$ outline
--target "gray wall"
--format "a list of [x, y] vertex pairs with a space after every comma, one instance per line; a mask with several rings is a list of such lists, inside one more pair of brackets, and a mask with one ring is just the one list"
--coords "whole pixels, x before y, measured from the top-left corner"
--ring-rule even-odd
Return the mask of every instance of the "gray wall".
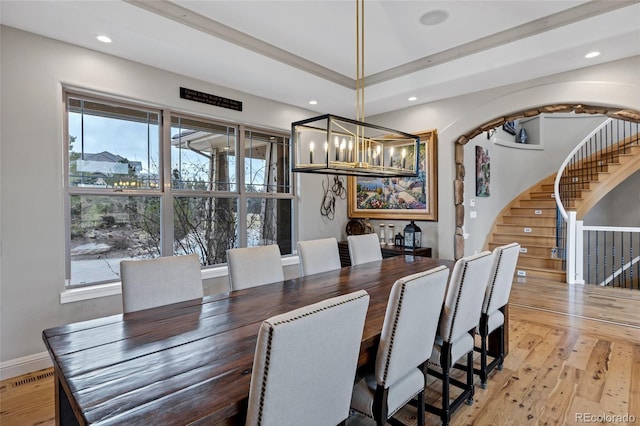
[[[640, 55], [626, 60], [617, 61], [516, 84], [425, 104], [370, 118], [372, 123], [417, 133], [423, 130], [437, 128], [439, 136], [438, 151], [439, 223], [420, 223], [421, 228], [436, 237], [435, 255], [444, 258], [453, 258], [455, 225], [453, 182], [455, 178], [454, 144], [459, 137], [483, 124], [495, 119], [518, 111], [543, 105], [567, 103], [582, 103], [590, 105], [606, 105], [619, 106], [638, 110], [640, 106]], [[472, 254], [474, 250], [465, 246], [465, 254]], [[523, 172], [535, 172], [528, 167]], [[501, 183], [507, 186], [511, 185], [510, 181]], [[471, 154], [467, 148], [465, 158]], [[467, 174], [474, 172], [468, 169]]]
[[[491, 140], [487, 140], [486, 134], [479, 135], [465, 145], [465, 201], [466, 213], [464, 230], [469, 236], [465, 244], [465, 252], [470, 253], [483, 251], [488, 235], [496, 218], [508, 203], [521, 193], [544, 178], [556, 173], [562, 162], [575, 146], [608, 117], [579, 114], [554, 114], [540, 116], [529, 121], [527, 125], [540, 127], [541, 140], [530, 140], [531, 144], [523, 145], [512, 142], [515, 137], [499, 129]], [[488, 149], [490, 160], [490, 197], [477, 197], [475, 193], [475, 153], [476, 145]], [[471, 211], [476, 211], [477, 218], [471, 218]], [[470, 206], [471, 199], [475, 200], [475, 207]]]
[[[120, 296], [111, 296], [60, 305], [60, 294], [64, 289], [63, 129], [62, 85], [67, 84], [136, 100], [141, 100], [194, 113], [287, 131], [293, 121], [317, 114], [131, 62], [2, 26], [0, 37], [1, 113], [0, 166], [0, 366], [45, 351], [41, 338], [42, 330], [53, 326], [122, 312]], [[414, 132], [435, 128], [439, 129], [439, 223], [419, 223], [425, 233], [426, 245], [431, 245], [436, 255], [452, 258], [453, 254], [453, 143], [458, 136], [488, 120], [508, 112], [542, 104], [579, 101], [591, 103], [619, 105], [640, 109], [637, 71], [640, 66], [640, 56], [629, 60], [616, 62], [550, 78], [413, 107], [409, 109], [370, 118], [371, 122]], [[343, 239], [346, 222], [346, 201], [338, 200], [335, 220], [331, 221], [321, 218], [319, 211], [322, 194], [322, 177], [300, 175], [297, 180], [298, 237], [304, 239], [331, 236]], [[177, 90], [180, 85], [243, 101], [244, 112], [220, 109], [179, 99]], [[207, 282], [210, 289], [224, 284], [224, 277]], [[296, 266], [287, 267], [287, 274], [296, 275]], [[396, 229], [404, 225], [396, 222]]]
[[[640, 171], [637, 171], [610, 192], [595, 206], [586, 214], [583, 220], [585, 226], [608, 226], [631, 227], [640, 227]], [[610, 207], [615, 205], [615, 209]]]

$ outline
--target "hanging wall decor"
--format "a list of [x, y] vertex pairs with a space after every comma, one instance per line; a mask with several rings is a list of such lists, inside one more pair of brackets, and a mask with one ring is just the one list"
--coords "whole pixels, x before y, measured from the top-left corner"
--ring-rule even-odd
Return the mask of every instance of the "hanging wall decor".
[[[348, 176], [348, 218], [394, 219], [407, 220], [437, 221], [437, 130], [431, 130], [419, 133], [420, 143], [418, 155], [419, 165], [419, 177], [374, 177]], [[413, 163], [416, 158], [415, 150], [411, 147], [407, 147], [405, 152], [401, 149], [394, 161]]]
[[476, 146], [476, 196], [481, 197], [490, 197], [490, 161], [488, 149], [486, 149], [480, 146]]

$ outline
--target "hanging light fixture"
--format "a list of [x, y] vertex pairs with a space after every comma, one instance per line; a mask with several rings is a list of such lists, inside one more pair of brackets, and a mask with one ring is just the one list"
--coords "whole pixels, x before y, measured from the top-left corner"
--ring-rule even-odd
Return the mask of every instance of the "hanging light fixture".
[[364, 122], [364, 0], [356, 0], [356, 120], [327, 114], [292, 123], [291, 134], [293, 149], [293, 172], [315, 173], [372, 177], [417, 177], [419, 169], [419, 136]]

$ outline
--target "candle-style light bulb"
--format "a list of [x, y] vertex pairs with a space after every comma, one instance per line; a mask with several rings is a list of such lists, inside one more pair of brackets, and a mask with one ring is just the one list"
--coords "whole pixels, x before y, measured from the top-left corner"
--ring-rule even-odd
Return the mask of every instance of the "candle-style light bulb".
[[339, 146], [340, 144], [339, 139], [336, 135], [334, 140], [335, 150], [335, 160], [338, 161], [339, 161]]
[[393, 159], [394, 149], [392, 146], [389, 151], [390, 163], [390, 167], [393, 167]]
[[328, 164], [328, 143], [326, 140], [324, 143], [325, 159], [325, 160]]
[[348, 143], [348, 154], [349, 158], [348, 159], [349, 162], [353, 162], [353, 143], [350, 139]]
[[406, 149], [403, 148], [401, 152], [402, 162], [402, 168], [404, 169], [406, 165]]
[[380, 145], [377, 145], [376, 150], [376, 154], [378, 162], [378, 165], [381, 166], [382, 164], [381, 147]]
[[310, 163], [313, 163], [313, 153], [315, 146], [314, 142], [312, 141], [311, 140], [309, 147], [310, 151], [309, 156], [310, 154]]

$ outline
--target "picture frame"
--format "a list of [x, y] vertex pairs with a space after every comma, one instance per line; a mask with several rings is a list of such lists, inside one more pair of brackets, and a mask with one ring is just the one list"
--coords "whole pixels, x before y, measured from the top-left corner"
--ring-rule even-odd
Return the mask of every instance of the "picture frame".
[[490, 197], [490, 158], [488, 149], [478, 145], [476, 148], [476, 197]]
[[347, 184], [348, 194], [348, 218], [386, 219], [405, 220], [437, 221], [437, 206], [438, 202], [437, 185], [437, 129], [416, 133], [420, 138], [420, 147], [419, 176], [410, 178], [403, 177], [395, 178], [382, 178], [349, 176]]

